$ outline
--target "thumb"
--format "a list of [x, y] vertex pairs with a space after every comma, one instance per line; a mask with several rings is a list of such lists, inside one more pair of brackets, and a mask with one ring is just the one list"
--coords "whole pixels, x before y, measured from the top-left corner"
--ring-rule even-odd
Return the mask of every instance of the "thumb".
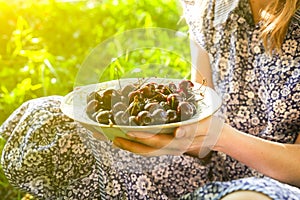
[[176, 129], [174, 133], [174, 137], [179, 139], [180, 138], [187, 137], [185, 138], [195, 137], [197, 129], [198, 129], [198, 123], [193, 123], [193, 124], [181, 126]]
[[206, 135], [207, 131], [211, 118], [212, 117], [209, 117], [197, 122], [196, 122], [192, 124], [181, 126], [176, 129], [174, 133], [174, 137], [176, 138], [189, 137], [194, 137], [197, 135]]

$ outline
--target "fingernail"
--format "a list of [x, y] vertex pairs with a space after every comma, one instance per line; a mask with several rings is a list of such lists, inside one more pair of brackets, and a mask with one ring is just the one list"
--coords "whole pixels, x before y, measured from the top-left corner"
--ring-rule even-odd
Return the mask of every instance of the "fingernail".
[[176, 131], [176, 136], [174, 137], [178, 138], [182, 138], [185, 134], [185, 130], [181, 128], [178, 128]]
[[126, 135], [127, 136], [133, 138], [137, 137], [136, 136], [135, 133], [131, 132], [127, 132]]

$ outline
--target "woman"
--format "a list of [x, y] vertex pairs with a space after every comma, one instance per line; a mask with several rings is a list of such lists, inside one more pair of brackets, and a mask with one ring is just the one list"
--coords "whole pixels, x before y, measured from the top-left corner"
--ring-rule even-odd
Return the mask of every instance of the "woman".
[[[191, 36], [196, 42], [192, 49], [197, 69], [193, 69], [193, 79], [201, 82], [198, 70], [206, 77], [208, 85], [214, 88], [224, 100], [218, 117], [210, 117], [194, 125], [178, 128], [172, 136], [158, 135], [150, 137], [145, 133], [127, 133], [136, 142], [115, 138], [113, 147], [108, 141], [87, 140], [91, 133], [61, 113], [59, 108], [61, 97], [48, 97], [27, 102], [14, 112], [1, 127], [0, 132], [8, 141], [3, 151], [2, 164], [8, 179], [13, 184], [43, 199], [172, 199], [176, 198], [189, 199], [288, 199], [300, 199], [300, 172], [298, 166], [300, 162], [300, 149], [298, 135], [300, 131], [299, 95], [300, 91], [299, 71], [300, 67], [300, 50], [299, 1], [250, 1], [246, 0], [232, 1], [210, 1], [205, 2], [184, 1], [185, 15], [191, 30]], [[204, 159], [207, 148], [214, 150]], [[93, 146], [93, 155], [89, 149], [88, 146]], [[182, 143], [191, 139], [193, 143]], [[117, 146], [128, 151], [120, 150]]]
[[[223, 97], [223, 106], [220, 114], [225, 117], [226, 123], [214, 117], [202, 121], [195, 125], [179, 128], [173, 136], [158, 135], [152, 136], [142, 133], [128, 133], [136, 143], [119, 138], [115, 140], [115, 144], [124, 149], [144, 155], [159, 155], [167, 153], [176, 155], [184, 153], [194, 156], [201, 152], [206, 144], [205, 136], [213, 138], [210, 148], [217, 152], [212, 157], [224, 155], [223, 167], [226, 171], [219, 180], [227, 180], [255, 176], [259, 173], [297, 187], [300, 187], [300, 136], [300, 108], [299, 96], [300, 88], [300, 62], [299, 58], [300, 32], [300, 1], [269, 1], [242, 0], [229, 2], [219, 1], [198, 2], [194, 1], [185, 1], [186, 11], [186, 18], [191, 29], [192, 38], [200, 45], [194, 45], [192, 49], [195, 59], [194, 80], [201, 82], [198, 71], [205, 75], [210, 86], [215, 88], [218, 93]], [[294, 195], [282, 184], [276, 183], [268, 178], [256, 179], [243, 179], [225, 183], [220, 182], [209, 184], [185, 198], [193, 198], [206, 199], [204, 195], [217, 193], [218, 199], [230, 192], [224, 199], [268, 199], [267, 197], [275, 199], [300, 199], [299, 189]], [[188, 148], [182, 141], [192, 136], [194, 140]], [[201, 6], [204, 10], [198, 14]], [[169, 148], [164, 146], [172, 142]]]

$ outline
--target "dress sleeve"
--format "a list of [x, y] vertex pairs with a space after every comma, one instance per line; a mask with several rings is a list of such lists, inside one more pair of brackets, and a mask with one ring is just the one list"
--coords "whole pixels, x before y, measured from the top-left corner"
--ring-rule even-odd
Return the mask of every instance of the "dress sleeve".
[[[6, 177], [10, 183], [12, 185], [31, 194], [40, 199], [60, 199], [64, 197], [68, 199], [83, 199], [78, 196], [85, 194], [91, 198], [97, 195], [97, 186], [98, 184], [94, 158], [90, 150], [83, 144], [86, 142], [79, 134], [86, 134], [87, 130], [80, 126], [61, 112], [60, 107], [61, 96], [51, 96], [31, 100], [25, 103], [12, 114], [0, 128], [0, 135], [7, 140], [2, 152], [1, 165]], [[85, 187], [85, 190], [80, 189]]]
[[27, 109], [30, 103], [30, 101], [28, 101], [24, 103], [13, 112], [3, 123], [0, 127], [0, 137], [4, 139], [5, 140], [7, 140], [13, 131], [24, 114], [26, 109]]
[[239, 0], [224, 1], [220, 0], [180, 0], [183, 8], [183, 15], [189, 28], [189, 32], [191, 39], [197, 43], [205, 50], [209, 53], [213, 55], [212, 50], [217, 42], [218, 37], [227, 29], [226, 24], [230, 19], [230, 15], [238, 6]]
[[181, 0], [181, 2], [183, 9], [183, 17], [185, 20], [189, 28], [189, 33], [191, 40], [193, 40], [208, 52], [211, 46], [211, 39], [213, 36], [213, 6], [214, 8], [213, 0]]

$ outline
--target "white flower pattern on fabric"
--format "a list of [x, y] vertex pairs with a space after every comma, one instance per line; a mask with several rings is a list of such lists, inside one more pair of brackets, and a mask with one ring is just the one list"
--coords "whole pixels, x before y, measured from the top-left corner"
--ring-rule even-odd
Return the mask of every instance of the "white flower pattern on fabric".
[[[61, 97], [53, 96], [29, 101], [20, 106], [0, 128], [1, 135], [8, 141], [4, 148], [1, 163], [8, 179], [14, 185], [33, 194], [40, 199], [54, 200], [59, 199], [145, 199], [150, 200], [173, 199], [218, 199], [230, 192], [237, 190], [253, 190], [264, 193], [274, 199], [285, 199], [296, 200], [300, 199], [299, 189], [278, 182], [263, 176], [258, 172], [245, 166], [234, 159], [220, 152], [213, 152], [207, 162], [186, 155], [180, 156], [163, 156], [146, 158], [121, 150], [112, 147], [110, 142], [101, 142], [92, 138], [92, 133], [61, 113], [60, 108]], [[185, 14], [193, 38], [210, 53], [211, 63], [214, 71], [213, 76], [216, 91], [223, 97], [224, 103], [222, 110], [227, 116], [226, 122], [246, 133], [277, 142], [293, 143], [300, 132], [300, 118], [299, 114], [300, 106], [300, 50], [299, 46], [300, 36], [299, 20], [293, 18], [283, 45], [284, 54], [271, 57], [265, 54], [259, 39], [259, 27], [254, 24], [252, 18], [248, 0], [218, 1], [210, 1], [205, 8], [204, 21], [200, 21], [202, 14], [193, 15], [189, 13]], [[216, 5], [221, 3], [225, 5], [238, 2], [237, 7], [224, 8], [227, 15], [215, 23]], [[186, 0], [187, 9], [197, 12], [202, 1]]]

